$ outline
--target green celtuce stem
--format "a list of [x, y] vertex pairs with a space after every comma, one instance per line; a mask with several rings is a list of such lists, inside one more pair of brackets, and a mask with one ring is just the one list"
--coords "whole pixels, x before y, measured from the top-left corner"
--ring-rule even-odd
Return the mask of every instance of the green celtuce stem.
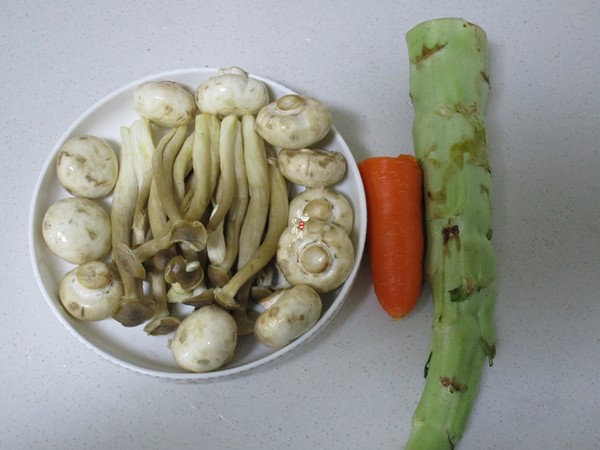
[[420, 23], [406, 34], [410, 63], [410, 92], [414, 110], [413, 138], [416, 156], [423, 170], [426, 225], [427, 231], [427, 275], [433, 294], [435, 316], [432, 329], [431, 352], [426, 367], [425, 387], [413, 417], [413, 426], [405, 449], [451, 449], [461, 439], [476, 398], [485, 359], [491, 366], [495, 352], [495, 334], [493, 320], [495, 297], [495, 259], [492, 245], [491, 182], [484, 112], [489, 90], [487, 37], [484, 31], [478, 26], [461, 19], [445, 18]]

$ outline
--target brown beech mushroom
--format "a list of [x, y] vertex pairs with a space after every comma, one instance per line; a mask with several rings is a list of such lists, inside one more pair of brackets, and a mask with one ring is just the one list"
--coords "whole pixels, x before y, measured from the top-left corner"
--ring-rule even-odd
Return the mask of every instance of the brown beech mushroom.
[[269, 164], [268, 172], [270, 196], [269, 211], [265, 236], [262, 242], [251, 258], [241, 267], [223, 287], [216, 287], [214, 291], [215, 301], [224, 308], [233, 310], [242, 308], [235, 298], [239, 291], [244, 285], [255, 277], [258, 272], [264, 268], [275, 255], [277, 251], [278, 240], [287, 225], [289, 208], [287, 183], [276, 165]]
[[134, 249], [132, 249], [123, 243], [116, 243], [113, 249], [115, 258], [120, 266], [136, 278], [143, 279], [146, 275], [146, 271], [143, 265], [144, 262], [159, 252], [168, 248], [177, 243], [185, 243], [190, 248], [196, 251], [200, 251], [206, 246], [207, 234], [206, 229], [202, 223], [197, 221], [188, 221], [184, 219], [172, 222], [171, 226], [166, 228], [163, 234], [145, 242]]
[[108, 318], [114, 305], [120, 300], [123, 293], [123, 287], [121, 281], [112, 269], [102, 261], [91, 261], [75, 268], [66, 273], [59, 284], [59, 297], [62, 304], [70, 315], [80, 320], [87, 321], [98, 321]]
[[354, 213], [351, 205], [345, 196], [341, 193], [329, 188], [308, 188], [292, 199], [290, 203], [290, 212], [289, 217], [290, 223], [301, 220], [304, 217], [315, 220], [330, 222], [342, 228], [347, 234], [351, 234], [354, 218]]
[[276, 101], [269, 104], [261, 109], [256, 118], [256, 130], [267, 142], [276, 147], [298, 149], [312, 145], [322, 140], [332, 127], [332, 116], [327, 106], [315, 98], [294, 94], [289, 94], [281, 97]]
[[132, 327], [140, 325], [150, 319], [154, 313], [154, 306], [151, 300], [144, 295], [143, 280], [134, 277], [121, 265], [115, 255], [114, 249], [119, 245], [132, 246], [132, 226], [134, 219], [138, 194], [138, 190], [134, 150], [131, 144], [129, 128], [123, 126], [120, 130], [122, 139], [119, 175], [113, 193], [111, 208], [111, 228], [113, 255], [113, 262], [118, 270], [123, 287], [123, 295], [121, 299], [111, 310], [111, 317], [126, 327]]
[[181, 255], [176, 255], [168, 263], [165, 269], [164, 276], [166, 282], [172, 285], [176, 285], [183, 291], [191, 291], [200, 285], [204, 280], [204, 272], [199, 260], [188, 261]]
[[175, 330], [181, 321], [172, 315], [168, 307], [168, 302], [167, 291], [168, 287], [165, 278], [165, 271], [170, 260], [176, 256], [176, 248], [173, 246], [159, 252], [149, 259], [146, 263], [150, 268], [149, 272], [150, 290], [152, 300], [154, 314], [148, 323], [144, 326], [144, 330], [148, 335], [155, 336], [168, 334]]
[[159, 271], [155, 269], [150, 271], [150, 281], [152, 298], [154, 305], [154, 314], [150, 321], [144, 327], [144, 331], [149, 335], [154, 336], [165, 335], [171, 333], [179, 326], [180, 322], [178, 318], [171, 316], [168, 306], [167, 287], [164, 275]]
[[324, 187], [333, 185], [342, 179], [346, 172], [347, 164], [345, 157], [339, 152], [316, 149], [303, 148], [298, 150], [284, 148], [279, 151], [278, 156], [278, 164], [283, 175], [290, 181], [301, 186], [312, 187]]
[[197, 308], [204, 306], [210, 305], [216, 303], [214, 292], [214, 288], [205, 289], [203, 290], [197, 289], [192, 291], [191, 295], [181, 299], [180, 303]]
[[277, 264], [285, 278], [291, 285], [306, 284], [320, 293], [330, 292], [340, 286], [348, 278], [354, 263], [354, 247], [348, 235], [339, 227], [331, 223], [310, 219], [305, 221], [301, 221], [286, 228], [279, 239], [277, 254]]

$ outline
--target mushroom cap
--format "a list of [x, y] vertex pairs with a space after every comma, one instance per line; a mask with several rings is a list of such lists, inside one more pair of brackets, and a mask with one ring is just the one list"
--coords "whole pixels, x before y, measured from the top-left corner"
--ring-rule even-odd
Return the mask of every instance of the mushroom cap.
[[116, 184], [118, 173], [118, 159], [112, 147], [106, 141], [94, 136], [84, 135], [71, 138], [62, 145], [58, 153], [56, 163], [56, 171], [58, 180], [65, 189], [74, 196], [92, 199], [104, 197], [110, 193]]
[[262, 108], [258, 113], [255, 126], [257, 131], [267, 142], [276, 147], [296, 149], [310, 146], [322, 140], [332, 127], [332, 118], [331, 113], [327, 106], [318, 100], [311, 97], [294, 94], [289, 94], [281, 97], [276, 101], [269, 104]]
[[154, 310], [149, 301], [146, 299], [133, 296], [123, 296], [111, 310], [111, 317], [125, 327], [135, 327], [151, 319], [154, 314]]
[[256, 320], [254, 326], [254, 335], [262, 343], [273, 348], [281, 348], [290, 343], [305, 333], [316, 323], [320, 316], [322, 308], [322, 304], [319, 294], [309, 286], [301, 284], [288, 289], [283, 289], [277, 295], [277, 299]]
[[173, 242], [184, 243], [191, 249], [195, 251], [201, 251], [205, 248], [208, 238], [208, 234], [206, 229], [202, 222], [198, 221], [192, 221], [185, 219], [181, 219], [176, 221], [175, 221], [171, 229], [171, 239]]
[[181, 255], [176, 255], [170, 259], [165, 268], [164, 275], [165, 281], [170, 284], [177, 284], [183, 291], [190, 291], [199, 286], [204, 281], [204, 272], [202, 266], [199, 261], [188, 261]]
[[47, 245], [54, 254], [72, 264], [81, 264], [100, 259], [107, 254], [111, 247], [111, 231], [110, 218], [104, 209], [94, 201], [84, 198], [75, 197], [62, 199], [53, 204], [46, 212], [42, 224], [42, 235]]
[[320, 293], [330, 292], [340, 286], [350, 275], [354, 262], [354, 247], [348, 235], [339, 227], [331, 223], [311, 219], [299, 221], [287, 227], [281, 235], [278, 243], [277, 258], [277, 264], [284, 277], [291, 285], [306, 284]]
[[308, 188], [300, 193], [290, 201], [289, 218], [290, 222], [301, 220], [302, 217], [333, 223], [343, 229], [347, 234], [351, 234], [354, 218], [354, 213], [351, 204], [343, 194], [330, 188], [325, 187], [323, 188]]
[[182, 126], [191, 123], [195, 116], [196, 106], [193, 95], [183, 86], [177, 82], [165, 80], [166, 81], [149, 81], [142, 83], [135, 88], [133, 96], [134, 98], [134, 108], [139, 115], [162, 127], [172, 128]]
[[214, 114], [219, 116], [234, 115], [241, 116], [247, 114], [254, 115], [269, 102], [269, 95], [266, 85], [260, 80], [250, 77], [244, 70], [237, 67], [221, 68], [218, 75], [210, 78], [201, 83], [195, 91], [195, 100], [199, 111]]
[[286, 179], [296, 184], [307, 187], [324, 187], [333, 185], [342, 179], [346, 172], [347, 164], [345, 157], [339, 152], [308, 148], [296, 149], [283, 148], [278, 153], [277, 160], [279, 168]]
[[121, 281], [112, 269], [102, 261], [92, 261], [81, 265], [71, 270], [64, 275], [59, 285], [59, 298], [64, 307], [71, 316], [84, 321], [96, 321], [108, 318], [114, 305], [120, 300], [123, 294], [123, 287]]
[[237, 325], [230, 313], [217, 306], [209, 305], [200, 308], [184, 318], [176, 330], [171, 343], [172, 353], [177, 363], [184, 369], [198, 373], [211, 371], [220, 368], [233, 358], [237, 339]]
[[207, 267], [207, 274], [210, 281], [215, 287], [219, 287], [221, 288], [226, 285], [229, 280], [231, 279], [231, 275], [229, 271], [225, 270], [218, 265], [214, 265], [212, 264]]

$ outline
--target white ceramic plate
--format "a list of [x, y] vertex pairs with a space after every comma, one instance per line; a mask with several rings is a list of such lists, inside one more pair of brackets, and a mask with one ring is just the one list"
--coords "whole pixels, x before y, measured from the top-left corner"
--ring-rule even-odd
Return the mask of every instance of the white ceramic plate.
[[[90, 348], [111, 361], [133, 370], [150, 375], [181, 380], [215, 380], [246, 373], [289, 354], [306, 344], [328, 325], [343, 304], [351, 289], [357, 274], [364, 249], [366, 232], [366, 204], [363, 187], [359, 172], [351, 152], [341, 136], [334, 128], [319, 146], [341, 152], [349, 162], [346, 176], [335, 188], [345, 194], [355, 209], [355, 222], [351, 237], [355, 247], [356, 259], [353, 269], [347, 281], [336, 291], [324, 299], [324, 308], [321, 318], [313, 328], [283, 349], [275, 350], [262, 345], [251, 336], [240, 337], [234, 360], [221, 370], [200, 374], [190, 373], [182, 369], [175, 363], [168, 345], [171, 335], [162, 337], [148, 336], [141, 327], [127, 328], [111, 319], [98, 322], [82, 322], [71, 317], [63, 308], [58, 297], [58, 285], [62, 277], [72, 266], [53, 255], [46, 246], [41, 233], [41, 224], [45, 213], [49, 206], [59, 199], [71, 196], [59, 184], [55, 170], [56, 156], [61, 145], [71, 137], [86, 134], [102, 137], [118, 152], [120, 147], [119, 126], [128, 126], [139, 117], [133, 107], [133, 90], [140, 83], [150, 80], [169, 80], [178, 82], [189, 88], [191, 92], [204, 80], [217, 74], [217, 69], [202, 68], [180, 70], [157, 74], [125, 86], [101, 100], [84, 113], [65, 133], [54, 148], [45, 163], [35, 188], [30, 217], [30, 244], [33, 267], [39, 285], [51, 309], [68, 330]], [[292, 91], [277, 83], [262, 77], [250, 74], [266, 84], [273, 100]], [[107, 206], [111, 203], [109, 197], [104, 202]]]

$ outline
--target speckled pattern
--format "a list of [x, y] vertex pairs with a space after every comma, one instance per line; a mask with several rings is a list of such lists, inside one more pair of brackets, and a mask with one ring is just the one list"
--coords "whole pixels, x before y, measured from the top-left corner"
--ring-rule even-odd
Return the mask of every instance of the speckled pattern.
[[498, 257], [498, 354], [493, 368], [485, 370], [480, 393], [460, 449], [594, 449], [599, 443], [600, 385], [597, 375], [600, 352], [600, 143], [598, 90], [600, 50], [600, 5], [586, 0], [573, 2], [518, 0], [502, 2], [405, 0], [340, 1], [166, 2], [36, 2], [27, 0], [5, 4], [0, 21], [2, 132], [4, 152], [0, 162], [2, 267], [0, 353], [2, 361], [0, 400], [0, 448], [23, 449], [159, 448], [264, 449], [399, 449], [409, 434], [411, 416], [421, 392], [433, 310], [427, 288], [415, 312], [398, 323], [388, 319], [375, 302], [367, 258], [346, 304], [323, 333], [289, 357], [241, 377], [198, 385], [142, 375], [108, 362], [77, 341], [52, 314], [36, 285], [27, 248], [29, 212], [35, 182], [49, 152], [72, 122], [92, 104], [119, 87], [149, 74], [180, 68], [240, 66], [325, 101], [331, 107], [334, 123], [359, 161], [369, 156], [411, 152], [412, 110], [408, 93], [408, 64], [404, 33], [422, 20], [445, 16], [462, 16], [484, 27], [490, 43], [492, 89], [487, 112], [494, 193], [494, 240]]

